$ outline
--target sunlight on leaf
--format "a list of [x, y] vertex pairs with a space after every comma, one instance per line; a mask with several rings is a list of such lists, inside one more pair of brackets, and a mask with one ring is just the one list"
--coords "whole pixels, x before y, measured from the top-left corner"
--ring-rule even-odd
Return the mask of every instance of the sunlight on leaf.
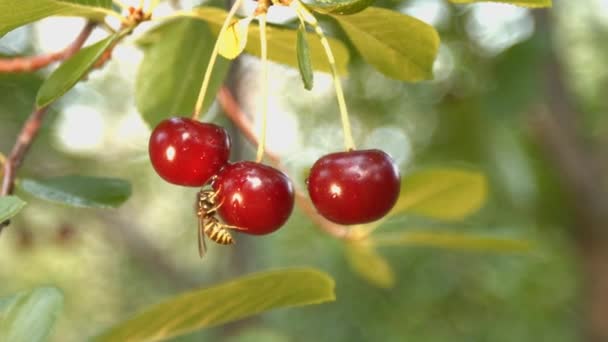
[[395, 275], [390, 265], [386, 259], [376, 251], [374, 246], [370, 244], [359, 242], [347, 243], [345, 247], [346, 258], [352, 270], [357, 274], [374, 286], [382, 288], [392, 288], [395, 284]]
[[363, 58], [367, 62], [387, 76], [394, 79], [412, 82], [431, 79], [433, 66], [439, 48], [439, 35], [433, 27], [413, 17], [390, 10], [373, 7], [369, 7], [363, 11], [352, 15], [343, 16], [333, 15]]
[[131, 184], [122, 179], [81, 176], [64, 176], [62, 177], [49, 178], [41, 180], [25, 179], [18, 184], [20, 188], [38, 198], [52, 202], [78, 207], [101, 208], [116, 208], [126, 201], [131, 196]]
[[16, 196], [2, 196], [0, 199], [0, 223], [5, 221], [16, 215], [26, 204], [23, 200]]
[[482, 2], [497, 2], [510, 4], [520, 6], [532, 8], [551, 7], [552, 5], [552, 0], [450, 0], [451, 2], [459, 4], [469, 3]]
[[404, 177], [399, 199], [390, 214], [394, 215], [408, 213], [420, 215], [443, 220], [460, 220], [479, 210], [486, 200], [487, 194], [487, 180], [483, 174], [473, 171], [445, 168], [447, 169], [429, 169], [415, 172]]
[[26, 341], [30, 342], [42, 341], [46, 341], [53, 327], [59, 312], [63, 305], [63, 294], [57, 289], [53, 287], [41, 287], [29, 292], [23, 292], [15, 295], [2, 302], [4, 305], [4, 312], [0, 317], [0, 341]]
[[118, 39], [119, 35], [115, 34], [81, 50], [65, 62], [60, 65], [43, 83], [36, 97], [36, 106], [43, 107], [48, 105], [63, 95], [81, 80], [84, 75], [89, 71], [94, 64], [111, 45]]
[[[297, 51], [297, 30], [273, 25], [266, 25], [268, 44], [268, 58], [273, 61], [291, 66], [295, 68], [298, 68]], [[181, 12], [180, 15], [195, 18], [206, 21], [210, 26], [211, 30], [217, 35], [226, 16], [227, 12], [221, 9], [212, 7], [200, 7], [194, 9], [190, 12]], [[316, 70], [329, 73], [331, 69], [328, 61], [318, 37], [311, 33], [307, 33], [307, 39], [310, 45], [311, 61]], [[338, 71], [342, 76], [348, 73], [349, 52], [345, 45], [339, 40], [328, 38], [328, 40], [335, 56]], [[249, 28], [247, 43], [244, 51], [259, 57], [261, 53], [260, 42], [260, 32], [258, 23], [252, 23]]]
[[224, 57], [231, 60], [239, 56], [243, 51], [247, 43], [248, 28], [253, 18], [245, 18], [237, 21], [228, 26], [228, 28], [218, 37], [219, 43], [219, 54]]
[[226, 283], [209, 288], [184, 293], [153, 306], [112, 328], [96, 339], [98, 341], [123, 341], [160, 340], [185, 334], [203, 328], [226, 323], [274, 309], [321, 303], [334, 300], [334, 280], [326, 274], [310, 268], [291, 268], [257, 273], [236, 279]]
[[20, 26], [51, 16], [80, 16], [98, 20], [102, 20], [111, 10], [112, 0], [2, 0], [0, 3], [0, 37], [10, 31]]
[[527, 252], [531, 250], [531, 246], [529, 242], [524, 240], [477, 235], [469, 233], [433, 232], [417, 232], [407, 231], [409, 232], [387, 233], [378, 234], [370, 236], [370, 242], [376, 246], [412, 246], [442, 248], [449, 249], [460, 250], [499, 252]]

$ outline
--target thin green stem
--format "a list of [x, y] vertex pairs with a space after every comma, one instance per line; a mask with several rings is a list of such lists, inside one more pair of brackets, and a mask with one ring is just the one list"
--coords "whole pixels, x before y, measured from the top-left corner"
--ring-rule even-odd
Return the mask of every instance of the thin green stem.
[[321, 27], [316, 19], [298, 0], [294, 0], [292, 4], [295, 7], [296, 13], [313, 27], [316, 33], [319, 37], [321, 43], [327, 56], [331, 71], [340, 113], [344, 134], [344, 143], [346, 151], [354, 150], [355, 146], [349, 118], [343, 91], [340, 80], [334, 56], [329, 43]]
[[264, 154], [266, 139], [267, 124], [268, 102], [268, 65], [267, 48], [266, 25], [266, 14], [264, 13], [258, 16], [260, 28], [261, 57], [262, 63], [262, 120], [259, 137], [256, 160], [258, 163], [262, 161]]
[[216, 60], [218, 54], [220, 41], [219, 37], [221, 37], [224, 33], [228, 27], [230, 22], [234, 16], [238, 8], [240, 7], [242, 0], [236, 0], [233, 5], [228, 14], [219, 32], [218, 37], [216, 41], [205, 73], [203, 82], [197, 100], [192, 118], [195, 120], [198, 120], [202, 110], [205, 96], [206, 94], [210, 79], [212, 70]]

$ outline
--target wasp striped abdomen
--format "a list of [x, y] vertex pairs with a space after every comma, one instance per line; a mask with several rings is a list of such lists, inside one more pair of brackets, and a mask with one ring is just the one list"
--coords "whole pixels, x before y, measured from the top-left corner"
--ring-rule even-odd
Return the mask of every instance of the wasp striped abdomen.
[[208, 190], [200, 190], [197, 195], [197, 201], [198, 231], [198, 238], [199, 254], [202, 259], [206, 252], [205, 235], [211, 240], [222, 245], [227, 245], [234, 244], [234, 240], [228, 230], [231, 229], [239, 229], [238, 227], [230, 226], [223, 223], [216, 217], [217, 211], [219, 207], [215, 200], [218, 194], [218, 191]]
[[217, 220], [218, 219], [214, 217], [210, 217], [204, 224], [203, 230], [205, 235], [211, 240], [219, 244], [227, 245], [235, 243], [231, 235], [226, 228], [224, 228], [223, 224]]

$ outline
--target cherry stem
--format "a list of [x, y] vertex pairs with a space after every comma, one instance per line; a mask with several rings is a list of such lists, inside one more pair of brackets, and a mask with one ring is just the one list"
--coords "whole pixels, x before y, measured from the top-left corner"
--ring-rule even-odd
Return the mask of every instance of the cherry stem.
[[[255, 133], [255, 129], [253, 124], [246, 113], [244, 113], [239, 104], [227, 87], [221, 87], [218, 93], [218, 101], [225, 114], [252, 144], [258, 144], [258, 138]], [[306, 195], [297, 189], [295, 190], [295, 203], [315, 224], [322, 231], [336, 238], [349, 241], [357, 237], [352, 235], [349, 227], [333, 223], [318, 214]], [[281, 161], [279, 156], [271, 150], [265, 150], [266, 155], [272, 164], [281, 170]]]
[[268, 109], [268, 65], [267, 48], [266, 25], [266, 13], [261, 13], [258, 18], [260, 26], [260, 39], [261, 49], [262, 71], [262, 120], [259, 137], [256, 160], [258, 163], [261, 162], [264, 156], [264, 152], [266, 143], [267, 117]]
[[230, 10], [219, 32], [205, 73], [203, 82], [197, 100], [192, 118], [194, 120], [198, 120], [202, 110], [205, 97], [209, 83], [211, 75], [219, 50], [220, 41], [219, 37], [221, 37], [224, 33], [228, 27], [230, 22], [241, 4], [242, 0], [236, 0]]
[[334, 56], [330, 44], [316, 18], [297, 0], [294, 0], [292, 4], [295, 8], [296, 13], [314, 28], [315, 32], [318, 36], [326, 54], [329, 62], [339, 107], [344, 136], [344, 141], [345, 149], [348, 151], [354, 150], [355, 146], [351, 128], [350, 122], [343, 91], [340, 80]]

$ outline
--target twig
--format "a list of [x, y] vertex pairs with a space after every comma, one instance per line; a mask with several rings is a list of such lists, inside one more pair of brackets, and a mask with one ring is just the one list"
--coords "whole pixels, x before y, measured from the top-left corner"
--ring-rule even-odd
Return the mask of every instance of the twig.
[[[10, 195], [13, 191], [14, 183], [17, 170], [21, 165], [25, 156], [37, 134], [44, 118], [48, 110], [48, 106], [37, 108], [32, 112], [24, 124], [8, 157], [4, 163], [3, 168], [4, 172], [3, 176], [2, 185], [0, 189], [0, 196]], [[67, 59], [79, 51], [92, 32], [96, 24], [92, 22], [87, 23], [72, 44], [66, 48], [62, 58]], [[0, 233], [10, 222], [6, 221], [0, 223]]]
[[[581, 114], [572, 100], [564, 74], [555, 51], [548, 50], [544, 60], [544, 85], [547, 109], [541, 109], [533, 122], [537, 139], [552, 162], [569, 197], [573, 215], [572, 232], [580, 254], [581, 271], [584, 277], [581, 290], [585, 311], [584, 340], [591, 342], [608, 342], [608, 193], [599, 161], [601, 156], [605, 154], [599, 141], [594, 141], [582, 135], [580, 129]], [[546, 39], [550, 40], [554, 27], [549, 15], [544, 11], [539, 11], [536, 16], [539, 32], [546, 34]]]
[[[247, 117], [228, 88], [224, 87], [219, 89], [218, 100], [226, 115], [249, 141], [257, 147], [258, 139], [255, 133], [255, 129], [252, 123]], [[331, 222], [319, 215], [309, 201], [306, 195], [301, 192], [296, 190], [295, 197], [295, 203], [316, 225], [319, 229], [332, 236], [340, 239], [349, 240], [355, 237], [350, 234], [350, 228]], [[276, 167], [281, 168], [281, 161], [279, 156], [275, 153], [267, 148], [264, 153]]]
[[[38, 108], [34, 110], [23, 126], [11, 151], [4, 165], [4, 176], [0, 192], [0, 196], [5, 196], [11, 194], [13, 190], [15, 171], [20, 167], [25, 155], [37, 133], [40, 127], [45, 114], [48, 110], [48, 106], [46, 107]], [[67, 59], [76, 53], [83, 45], [91, 33], [96, 24], [91, 22], [88, 22], [73, 43], [68, 46], [63, 53], [63, 59]]]
[[35, 56], [31, 56], [7, 58], [0, 58], [0, 73], [23, 73], [32, 72], [45, 67], [54, 62], [64, 60], [70, 57], [78, 51], [82, 46], [91, 33], [96, 24], [89, 22], [73, 42], [61, 51]]
[[37, 134], [45, 114], [48, 110], [48, 107], [41, 107], [43, 108], [36, 109], [30, 116], [23, 126], [21, 131], [11, 152], [4, 164], [4, 175], [0, 192], [0, 196], [5, 196], [11, 194], [13, 190], [15, 175], [16, 170], [19, 168], [24, 158], [26, 153]]

